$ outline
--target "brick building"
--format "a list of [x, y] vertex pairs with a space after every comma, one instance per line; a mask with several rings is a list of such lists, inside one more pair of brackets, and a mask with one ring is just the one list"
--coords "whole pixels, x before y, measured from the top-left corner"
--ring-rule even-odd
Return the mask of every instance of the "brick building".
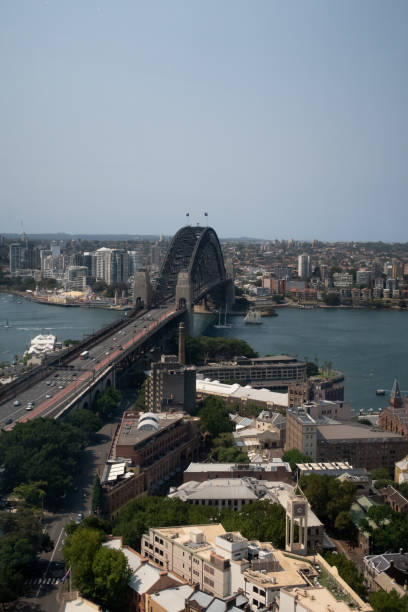
[[324, 420], [313, 419], [304, 408], [295, 409], [288, 410], [286, 424], [286, 437], [285, 450], [296, 448], [314, 461], [325, 462], [347, 461], [356, 467], [365, 467], [370, 470], [380, 467], [386, 467], [391, 473], [394, 469], [394, 463], [406, 455], [408, 450], [408, 440], [402, 436], [392, 432], [383, 431], [372, 427], [367, 427], [361, 424], [332, 422], [324, 425]]
[[390, 401], [389, 406], [379, 415], [379, 426], [384, 430], [399, 434], [407, 438], [408, 438], [408, 399], [407, 397], [403, 400], [397, 379], [395, 379], [390, 397]]
[[335, 371], [331, 376], [323, 379], [319, 377], [311, 377], [306, 381], [302, 383], [293, 383], [288, 386], [288, 403], [289, 407], [295, 407], [300, 406], [310, 401], [320, 401], [322, 400], [344, 402], [344, 377], [343, 373], [339, 371]]
[[184, 472], [183, 479], [184, 483], [191, 481], [203, 482], [207, 480], [222, 478], [239, 478], [250, 477], [260, 480], [272, 482], [277, 481], [291, 484], [293, 480], [291, 468], [287, 462], [284, 462], [279, 459], [272, 459], [269, 463], [258, 463], [240, 464], [232, 463], [191, 463]]
[[200, 446], [199, 419], [182, 413], [143, 413], [125, 412], [110, 451], [110, 458], [105, 467], [101, 481], [103, 486], [108, 515], [114, 516], [121, 507], [130, 500], [145, 493], [151, 493], [174, 473], [186, 467], [193, 459], [198, 457]]
[[232, 380], [244, 384], [251, 384], [252, 387], [258, 387], [273, 388], [286, 387], [291, 383], [302, 383], [306, 381], [306, 363], [299, 361], [294, 357], [286, 355], [277, 355], [268, 357], [252, 358], [240, 357], [231, 362], [211, 363], [204, 366], [197, 367], [197, 374], [201, 374], [203, 378], [207, 378], [220, 381], [220, 382]]

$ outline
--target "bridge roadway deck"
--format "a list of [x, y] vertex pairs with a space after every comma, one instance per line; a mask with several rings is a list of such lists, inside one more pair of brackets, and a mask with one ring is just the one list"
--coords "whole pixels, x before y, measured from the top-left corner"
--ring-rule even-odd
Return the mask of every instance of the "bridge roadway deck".
[[[16, 422], [24, 422], [39, 417], [56, 417], [80, 395], [104, 376], [130, 352], [145, 342], [154, 333], [163, 327], [171, 320], [183, 313], [168, 307], [149, 310], [146, 314], [131, 321], [119, 331], [115, 331], [90, 350], [88, 359], [75, 358], [62, 368], [53, 372], [31, 386], [0, 405], [0, 427], [6, 430], [11, 429]], [[27, 408], [29, 401], [35, 402], [32, 409]], [[16, 407], [15, 402], [19, 402]]]

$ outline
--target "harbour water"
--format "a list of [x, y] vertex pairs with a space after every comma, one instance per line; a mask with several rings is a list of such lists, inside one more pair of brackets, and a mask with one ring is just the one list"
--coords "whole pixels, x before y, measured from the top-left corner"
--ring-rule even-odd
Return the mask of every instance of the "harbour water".
[[[345, 375], [345, 396], [356, 411], [382, 408], [387, 404], [388, 396], [378, 397], [375, 393], [377, 388], [390, 390], [395, 377], [399, 379], [401, 389], [408, 391], [408, 362], [407, 358], [408, 322], [408, 313], [402, 311], [333, 309], [300, 310], [291, 308], [280, 308], [278, 317], [262, 318], [262, 325], [245, 325], [243, 317], [231, 317], [232, 328], [215, 329], [216, 317], [204, 315], [194, 315], [195, 332], [212, 336], [223, 336], [245, 339], [260, 355], [281, 353], [293, 355], [323, 364], [330, 361], [333, 367], [342, 370]], [[0, 294], [0, 361], [12, 361], [15, 355], [21, 355], [33, 337], [39, 334], [55, 334], [59, 340], [80, 339], [119, 317], [124, 316], [123, 312], [96, 309], [68, 308], [34, 303], [14, 295]], [[4, 327], [8, 320], [10, 327]]]
[[[52, 334], [56, 336], [59, 342], [68, 339], [79, 340], [125, 314], [121, 312], [108, 310], [53, 306], [36, 303], [15, 295], [0, 293], [0, 362], [6, 361], [11, 362], [16, 354], [21, 356], [32, 338], [39, 334]], [[5, 327], [8, 321], [9, 327]]]
[[381, 408], [387, 406], [389, 394], [384, 397], [376, 396], [376, 388], [391, 389], [394, 378], [398, 378], [401, 389], [408, 391], [408, 362], [407, 358], [408, 322], [408, 312], [400, 311], [340, 309], [324, 309], [302, 310], [291, 308], [279, 308], [278, 317], [262, 318], [262, 325], [246, 325], [241, 317], [231, 317], [232, 328], [226, 329], [214, 329], [211, 317], [204, 315], [195, 315], [195, 327], [200, 329], [201, 333], [212, 336], [223, 336], [245, 339], [260, 355], [271, 354], [284, 354], [297, 355], [299, 359], [307, 358], [320, 364], [330, 361], [333, 367], [343, 371], [345, 375], [345, 399], [350, 402], [355, 411]]

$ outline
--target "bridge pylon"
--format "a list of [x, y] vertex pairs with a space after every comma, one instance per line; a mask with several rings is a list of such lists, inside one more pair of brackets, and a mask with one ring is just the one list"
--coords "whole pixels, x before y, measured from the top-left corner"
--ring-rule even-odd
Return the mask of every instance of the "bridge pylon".
[[193, 289], [190, 275], [188, 271], [182, 271], [178, 273], [177, 278], [175, 301], [176, 310], [186, 309], [185, 325], [187, 333], [191, 333], [193, 328]]
[[150, 308], [152, 304], [152, 289], [149, 274], [147, 270], [139, 270], [135, 272], [134, 283], [134, 303], [135, 307]]

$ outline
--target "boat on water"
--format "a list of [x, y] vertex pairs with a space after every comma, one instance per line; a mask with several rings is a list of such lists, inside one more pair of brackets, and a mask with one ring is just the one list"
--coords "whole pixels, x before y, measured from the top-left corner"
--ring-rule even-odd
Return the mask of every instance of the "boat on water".
[[214, 327], [218, 329], [222, 329], [231, 328], [232, 326], [231, 324], [227, 323], [227, 305], [225, 308], [224, 319], [224, 323], [221, 323], [221, 308], [218, 312], [218, 324], [214, 325]]
[[9, 328], [11, 327], [7, 319], [5, 325], [4, 323], [4, 328]]
[[247, 314], [244, 319], [245, 324], [262, 324], [262, 320], [260, 311], [256, 310], [249, 310]]
[[383, 389], [377, 389], [376, 391], [376, 395], [379, 396], [384, 396], [385, 394], [385, 390]]

